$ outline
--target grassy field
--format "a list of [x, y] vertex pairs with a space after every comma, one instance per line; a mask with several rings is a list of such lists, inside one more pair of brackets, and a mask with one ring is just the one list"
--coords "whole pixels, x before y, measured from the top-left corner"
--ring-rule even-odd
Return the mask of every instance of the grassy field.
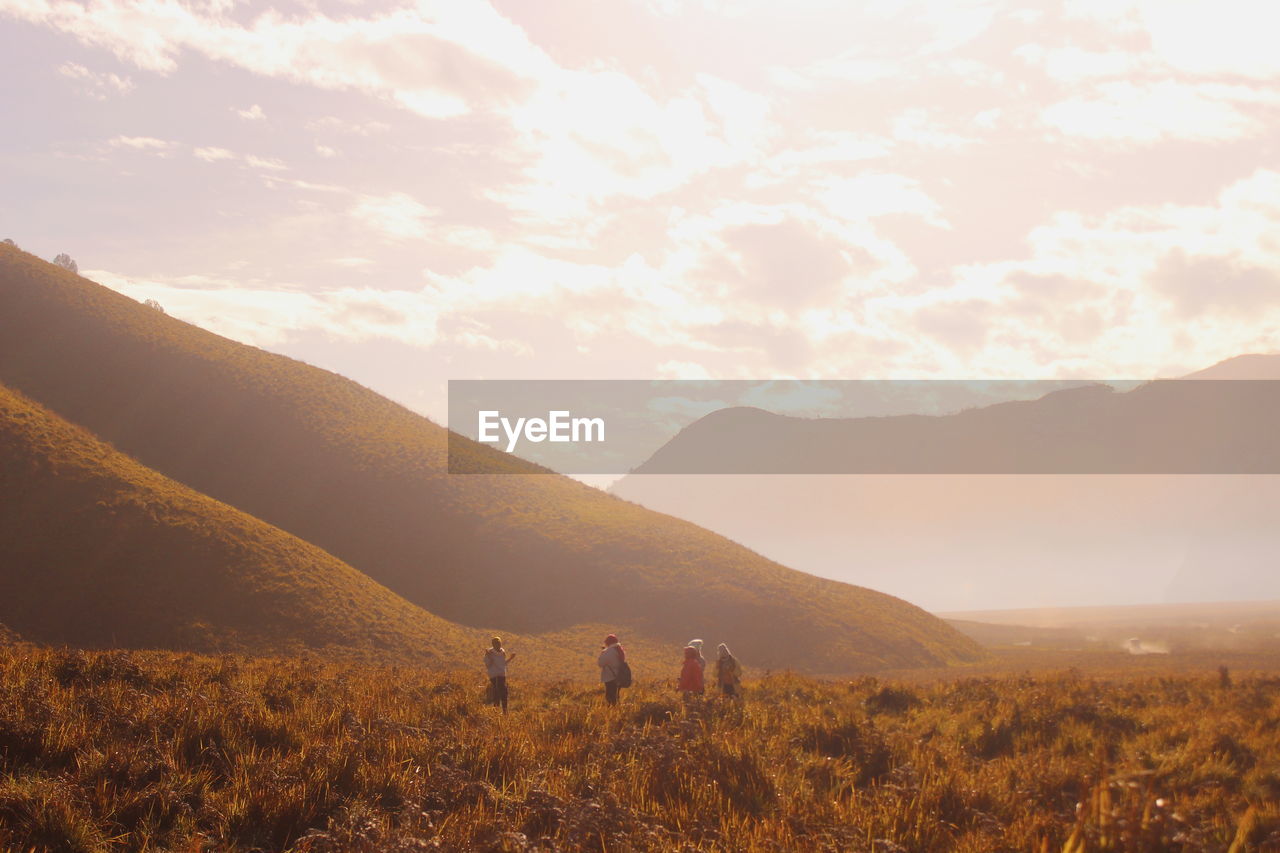
[[10, 644], [0, 650], [0, 848], [18, 850], [574, 850], [1159, 851], [1280, 850], [1280, 678], [1261, 672], [1151, 670], [1105, 676], [1078, 669], [1029, 675], [956, 673], [935, 681], [864, 678], [848, 683], [755, 672], [742, 703], [717, 698], [683, 704], [663, 681], [637, 685], [616, 709], [605, 708], [591, 681], [525, 683], [513, 665], [512, 710], [506, 718], [481, 703], [482, 678], [288, 658], [202, 657], [167, 653], [79, 652]]

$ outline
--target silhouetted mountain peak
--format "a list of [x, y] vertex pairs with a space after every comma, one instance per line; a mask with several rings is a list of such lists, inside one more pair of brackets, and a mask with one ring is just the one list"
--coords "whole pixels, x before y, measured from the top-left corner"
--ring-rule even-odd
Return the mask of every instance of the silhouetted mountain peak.
[[1280, 473], [1280, 443], [1275, 440], [1274, 424], [1280, 419], [1280, 382], [1193, 382], [1156, 380], [1122, 393], [1101, 382], [1057, 391], [1035, 399], [1003, 402], [946, 415], [908, 415], [844, 418], [789, 418], [752, 410], [733, 410], [720, 419], [708, 416], [675, 436], [636, 469], [634, 473], [961, 474], [1218, 474]]
[[1186, 375], [1186, 379], [1211, 379], [1280, 380], [1280, 353], [1272, 354], [1244, 354], [1227, 359], [1202, 370]]

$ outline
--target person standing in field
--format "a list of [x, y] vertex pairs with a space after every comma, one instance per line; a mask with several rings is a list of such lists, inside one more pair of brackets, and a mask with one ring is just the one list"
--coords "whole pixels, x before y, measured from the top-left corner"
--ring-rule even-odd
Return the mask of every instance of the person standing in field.
[[686, 701], [692, 694], [701, 694], [704, 689], [704, 681], [702, 668], [699, 664], [697, 649], [691, 645], [684, 648], [684, 659], [678, 685], [677, 690], [683, 694]]
[[704, 641], [701, 639], [692, 639], [687, 645], [695, 648], [700, 668], [703, 670], [705, 682], [705, 671], [707, 662], [702, 652]]
[[717, 682], [723, 694], [730, 697], [741, 697], [741, 668], [737, 660], [731, 653], [726, 644], [722, 643], [718, 645], [716, 665], [716, 676]]
[[617, 705], [619, 696], [619, 689], [627, 679], [623, 671], [628, 669], [626, 662], [626, 654], [616, 635], [610, 633], [604, 640], [604, 645], [598, 657], [598, 665], [601, 670], [601, 679], [604, 685], [605, 700], [608, 705]]
[[491, 643], [491, 648], [485, 652], [484, 659], [486, 670], [490, 680], [489, 703], [495, 706], [500, 706], [505, 715], [508, 709], [508, 690], [506, 682], [507, 666], [515, 656], [514, 652], [509, 655], [505, 652], [501, 638], [493, 637]]

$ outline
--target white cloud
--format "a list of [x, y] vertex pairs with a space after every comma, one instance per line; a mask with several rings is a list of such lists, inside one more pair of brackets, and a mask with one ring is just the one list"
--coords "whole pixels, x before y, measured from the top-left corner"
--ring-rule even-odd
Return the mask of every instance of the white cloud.
[[[691, 380], [706, 380], [712, 378], [705, 365], [694, 362], [670, 360], [656, 366], [655, 376], [660, 379]], [[650, 407], [660, 409], [660, 400], [651, 401]], [[701, 414], [709, 413], [715, 409], [709, 408]]]
[[1005, 117], [1005, 111], [1000, 108], [990, 108], [979, 112], [972, 117], [970, 121], [973, 126], [984, 131], [990, 131], [998, 127], [1001, 122]]
[[818, 198], [833, 215], [850, 222], [864, 222], [873, 218], [893, 214], [904, 214], [917, 216], [929, 223], [941, 227], [949, 227], [938, 203], [927, 194], [916, 180], [902, 175], [869, 173], [850, 178], [834, 179], [817, 182], [822, 189]]
[[510, 112], [513, 123], [520, 136], [520, 150], [527, 160], [522, 183], [488, 193], [491, 197], [527, 215], [550, 221], [587, 215], [603, 201], [614, 198], [647, 199], [666, 193], [709, 171], [748, 162], [757, 157], [770, 133], [767, 100], [729, 82], [701, 75], [695, 85], [677, 96], [664, 100], [653, 97], [639, 83], [618, 71], [557, 71], [546, 76], [537, 91]]
[[332, 184], [325, 184], [291, 178], [283, 178], [271, 173], [264, 173], [259, 176], [265, 185], [273, 188], [281, 186], [286, 186], [310, 192], [319, 192], [335, 194], [350, 195], [351, 191], [343, 186]]
[[1063, 8], [1069, 16], [1098, 22], [1117, 34], [1144, 34], [1150, 43], [1153, 54], [1169, 67], [1192, 75], [1237, 75], [1266, 80], [1280, 75], [1280, 54], [1275, 47], [1275, 33], [1280, 31], [1280, 6], [1254, 0], [1068, 0]]
[[91, 98], [101, 101], [112, 95], [128, 94], [136, 86], [130, 77], [108, 72], [96, 72], [76, 63], [65, 63], [58, 68], [59, 74], [77, 83], [81, 92]]
[[564, 297], [594, 293], [614, 288], [619, 273], [609, 267], [558, 260], [522, 247], [509, 247], [500, 252], [490, 266], [473, 269], [458, 277], [439, 275], [426, 270], [430, 291], [438, 303], [452, 310], [466, 311], [481, 310], [486, 308], [523, 306], [527, 309], [545, 308], [549, 300], [553, 302]]
[[[524, 31], [481, 0], [426, 0], [417, 6], [338, 20], [315, 12], [304, 19], [268, 11], [244, 24], [227, 16], [216, 6], [202, 9], [171, 0], [144, 3], [104, 2], [83, 6], [49, 0], [0, 0], [0, 6], [23, 18], [65, 31], [147, 70], [171, 74], [185, 50], [259, 74], [328, 89], [360, 91], [429, 118], [452, 118], [476, 112], [510, 121], [519, 139], [506, 159], [523, 164], [523, 180], [513, 186], [488, 191], [490, 196], [528, 215], [551, 220], [589, 214], [600, 202], [618, 197], [646, 200], [683, 185], [696, 176], [758, 157], [769, 132], [769, 100], [732, 82], [702, 73], [682, 94], [658, 96], [624, 73], [606, 67], [561, 68]], [[374, 133], [374, 124], [322, 118], [315, 125], [355, 133]], [[246, 119], [260, 119], [265, 113], [258, 104], [233, 110]]]
[[376, 232], [385, 239], [399, 241], [424, 238], [428, 235], [432, 222], [439, 214], [438, 210], [428, 207], [405, 193], [395, 192], [381, 196], [367, 195], [360, 197], [349, 212], [350, 216], [367, 228]]
[[254, 155], [244, 155], [244, 162], [252, 168], [275, 171], [285, 170], [289, 167], [277, 158], [265, 158]]
[[1150, 145], [1170, 138], [1204, 142], [1221, 142], [1259, 135], [1269, 126], [1259, 109], [1271, 109], [1280, 104], [1280, 92], [1246, 86], [1215, 84], [1190, 84], [1166, 80], [1155, 84], [1137, 84], [1125, 81], [1100, 84], [1091, 94], [1072, 98], [1046, 108], [1041, 115], [1044, 122], [1069, 136], [1092, 140], [1111, 140]]
[[177, 147], [178, 143], [153, 137], [137, 136], [126, 136], [120, 135], [109, 140], [108, 145], [117, 148], [124, 148], [141, 151], [157, 152], [170, 150]]
[[480, 252], [492, 252], [497, 250], [499, 246], [498, 240], [492, 231], [480, 227], [442, 224], [437, 233], [438, 237], [451, 245]]
[[1216, 206], [1174, 205], [1123, 207], [1096, 218], [1064, 213], [1031, 232], [1028, 239], [1037, 257], [1052, 260], [1059, 271], [1082, 274], [1089, 279], [1130, 286], [1171, 251], [1178, 248], [1192, 255], [1237, 255], [1250, 264], [1280, 267], [1280, 246], [1272, 236], [1280, 223], [1280, 202], [1274, 194], [1280, 190], [1280, 172], [1261, 170], [1227, 187], [1219, 194]]
[[[121, 285], [152, 290], [171, 312], [262, 342], [310, 329], [450, 347], [490, 369], [512, 354], [574, 353], [556, 369], [591, 369], [611, 354], [628, 372], [700, 375], [875, 371], [880, 375], [1048, 371], [1088, 362], [1108, 373], [1174, 352], [1171, 329], [1195, 326], [1214, 347], [1240, 348], [1278, 318], [1229, 310], [1196, 288], [1204, 275], [1256, 308], [1269, 292], [1280, 189], [1264, 172], [1200, 204], [1210, 180], [1265, 161], [1280, 102], [1266, 75], [1271, 59], [1245, 41], [1242, 56], [1229, 55], [1243, 12], [1202, 34], [1208, 48], [1159, 29], [1192, 13], [1121, 0], [1085, 12], [1101, 27], [1003, 9], [994, 28], [991, 4], [812, 0], [795, 16], [758, 1], [701, 3], [678, 40], [637, 32], [624, 51], [593, 34], [614, 22], [606, 10], [579, 30], [509, 12], [526, 30], [482, 2], [430, 0], [393, 9], [350, 6], [323, 15], [313, 3], [286, 13], [183, 0], [0, 0], [0, 10], [53, 27], [168, 79], [164, 92], [188, 84], [185, 62], [237, 68], [208, 91], [207, 146], [132, 135], [90, 146], [101, 157], [173, 156], [211, 187], [212, 169], [244, 170], [234, 192], [191, 199], [218, 212], [208, 230], [139, 245], [139, 269], [181, 270], [206, 258], [241, 257], [239, 289], [170, 275]], [[296, 101], [311, 114], [286, 122], [272, 109], [272, 147], [253, 144], [271, 105], [253, 75], [318, 89]], [[59, 68], [64, 109], [73, 85], [121, 95], [134, 84], [69, 63]], [[312, 291], [268, 279], [279, 256], [306, 259], [289, 267]], [[93, 139], [176, 126], [157, 122], [106, 126]], [[387, 296], [334, 287], [373, 279], [374, 270]], [[1186, 143], [1238, 142], [1226, 152]], [[81, 156], [70, 144], [50, 156]]]
[[770, 78], [774, 84], [786, 89], [814, 89], [836, 83], [872, 84], [892, 78], [901, 71], [899, 64], [889, 60], [869, 57], [859, 48], [836, 56], [820, 59], [797, 68], [777, 67], [769, 69]]
[[208, 162], [214, 162], [222, 160], [237, 159], [238, 155], [228, 149], [216, 147], [198, 147], [193, 149], [193, 155], [198, 159]]
[[1262, 170], [1223, 189], [1214, 205], [1126, 206], [1098, 216], [1061, 212], [1029, 234], [1027, 259], [957, 267], [951, 288], [884, 300], [903, 328], [927, 317], [929, 334], [958, 335], [980, 332], [985, 348], [968, 359], [972, 369], [998, 376], [1001, 359], [1012, 365], [1023, 364], [1029, 347], [1043, 349], [1044, 373], [1071, 373], [1145, 376], [1167, 366], [1172, 371], [1204, 366], [1247, 350], [1268, 351], [1280, 347], [1280, 245], [1271, 237], [1280, 227], [1280, 173]]
[[942, 122], [930, 115], [929, 111], [921, 108], [911, 108], [894, 117], [892, 135], [897, 140], [926, 148], [947, 149], [958, 149], [975, 141], [950, 131]]
[[1069, 20], [1080, 19], [1095, 21], [1106, 25], [1116, 32], [1131, 33], [1141, 28], [1141, 21], [1138, 13], [1140, 4], [1137, 0], [1063, 0], [1063, 13]]
[[[521, 80], [550, 63], [520, 29], [483, 2], [451, 0], [391, 11], [366, 18], [351, 17], [340, 20], [316, 14], [308, 18], [288, 18], [275, 11], [264, 12], [245, 27], [225, 15], [218, 5], [204, 9], [189, 7], [176, 0], [156, 0], [147, 3], [97, 2], [86, 5], [45, 0], [0, 0], [0, 11], [70, 33], [84, 43], [102, 47], [142, 69], [165, 74], [173, 72], [184, 49], [265, 76], [296, 81], [327, 89], [361, 91], [399, 104], [422, 115], [439, 118], [462, 115], [480, 107], [504, 102], [521, 86]], [[246, 118], [257, 118], [251, 106]]]
[[1235, 74], [1261, 79], [1280, 77], [1280, 53], [1276, 44], [1276, 34], [1280, 32], [1280, 5], [1251, 0], [1145, 0], [1138, 4], [1143, 22], [1150, 35], [1154, 51], [1171, 66], [1195, 74]]
[[391, 130], [391, 125], [384, 122], [376, 121], [358, 122], [345, 120], [334, 116], [327, 116], [307, 123], [308, 129], [319, 131], [331, 131], [362, 136], [371, 136], [385, 133]]
[[1156, 73], [1164, 70], [1164, 66], [1152, 55], [1116, 49], [1102, 50], [1087, 50], [1074, 45], [1047, 49], [1040, 45], [1024, 45], [1015, 51], [1016, 55], [1031, 63], [1042, 67], [1050, 77], [1065, 83], [1079, 83], [1105, 78], [1120, 78], [1142, 73]]
[[780, 175], [792, 176], [811, 167], [819, 167], [823, 171], [859, 161], [887, 157], [892, 151], [892, 142], [887, 138], [864, 133], [843, 131], [839, 132], [821, 131], [791, 137], [786, 147], [768, 158], [765, 165], [771, 171]]
[[278, 159], [272, 158], [265, 158], [250, 154], [246, 155], [237, 153], [225, 148], [210, 146], [206, 147], [194, 147], [191, 154], [197, 159], [210, 163], [225, 161], [232, 161], [241, 163], [253, 169], [273, 172], [287, 170], [288, 166]]
[[108, 271], [94, 270], [83, 273], [89, 278], [140, 301], [156, 298], [169, 314], [246, 343], [259, 346], [279, 346], [298, 333], [318, 331], [337, 339], [356, 341], [376, 339], [391, 340], [426, 348], [437, 341], [438, 311], [421, 291], [345, 288], [316, 292], [207, 278], [148, 279], [117, 275]]

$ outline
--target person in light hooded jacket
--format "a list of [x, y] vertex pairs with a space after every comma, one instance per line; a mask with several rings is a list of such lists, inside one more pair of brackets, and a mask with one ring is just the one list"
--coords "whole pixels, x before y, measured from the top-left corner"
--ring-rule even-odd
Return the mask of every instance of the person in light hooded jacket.
[[687, 643], [687, 646], [693, 647], [696, 650], [698, 662], [704, 673], [704, 679], [705, 677], [705, 671], [707, 662], [702, 651], [704, 643], [702, 639], [695, 638]]
[[604, 640], [604, 645], [599, 654], [597, 662], [601, 670], [601, 680], [604, 684], [605, 702], [610, 705], [617, 705], [619, 696], [619, 674], [626, 659], [625, 649], [620, 644], [617, 635], [609, 634]]
[[716, 665], [715, 667], [717, 683], [724, 695], [737, 698], [741, 696], [741, 667], [737, 660], [731, 653], [726, 644], [722, 643], [718, 645]]

